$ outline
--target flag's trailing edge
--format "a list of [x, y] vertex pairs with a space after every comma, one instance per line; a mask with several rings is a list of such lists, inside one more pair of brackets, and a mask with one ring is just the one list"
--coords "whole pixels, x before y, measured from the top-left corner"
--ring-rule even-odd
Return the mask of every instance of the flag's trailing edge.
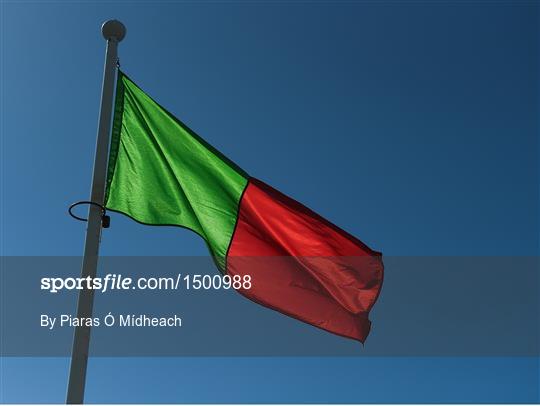
[[251, 289], [237, 289], [243, 295], [255, 302], [333, 333], [364, 342], [370, 330], [369, 312], [378, 297], [383, 282], [383, 266], [380, 254], [301, 204], [260, 181], [251, 177], [155, 102], [120, 71], [118, 77], [105, 203], [107, 210], [119, 212], [145, 225], [170, 225], [188, 228], [204, 238], [220, 272], [232, 275], [251, 275]]

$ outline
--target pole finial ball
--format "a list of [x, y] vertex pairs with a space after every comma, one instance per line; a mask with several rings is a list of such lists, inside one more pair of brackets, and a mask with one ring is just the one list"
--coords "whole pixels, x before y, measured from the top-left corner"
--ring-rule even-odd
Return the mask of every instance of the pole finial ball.
[[108, 40], [115, 38], [119, 42], [124, 38], [126, 33], [126, 29], [124, 25], [120, 21], [116, 20], [109, 20], [104, 22], [101, 28], [102, 34], [105, 39]]

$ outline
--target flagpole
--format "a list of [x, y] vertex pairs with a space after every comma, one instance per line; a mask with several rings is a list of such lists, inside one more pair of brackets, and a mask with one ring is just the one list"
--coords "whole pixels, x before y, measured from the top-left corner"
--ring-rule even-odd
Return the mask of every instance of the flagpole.
[[[96, 203], [89, 206], [88, 220], [81, 273], [83, 278], [96, 276], [99, 248], [102, 226], [102, 209], [104, 202], [110, 132], [112, 116], [114, 92], [117, 66], [117, 45], [124, 38], [126, 30], [123, 24], [116, 20], [107, 20], [101, 27], [102, 35], [107, 41], [98, 127], [91, 191], [91, 202]], [[74, 335], [66, 401], [67, 404], [83, 404], [90, 337], [90, 327], [76, 327]], [[93, 299], [93, 290], [84, 289], [79, 292], [77, 311], [77, 318], [92, 317]]]

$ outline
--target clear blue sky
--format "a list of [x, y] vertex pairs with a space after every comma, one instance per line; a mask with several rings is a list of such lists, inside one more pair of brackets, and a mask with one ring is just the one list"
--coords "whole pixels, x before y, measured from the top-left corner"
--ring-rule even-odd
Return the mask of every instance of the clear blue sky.
[[[120, 46], [121, 68], [154, 98], [247, 171], [301, 201], [388, 256], [539, 255], [539, 7], [537, 2], [370, 2], [89, 2], [2, 2], [1, 239], [2, 255], [81, 255], [85, 228], [65, 214], [68, 203], [88, 197], [99, 103], [104, 47], [99, 28], [104, 19], [117, 18], [124, 22], [129, 32]], [[90, 359], [86, 399], [90, 402], [512, 402], [538, 402], [539, 358], [467, 358], [232, 358]], [[102, 242], [103, 255], [207, 255], [205, 244], [195, 235], [179, 229], [143, 227], [115, 214]], [[65, 395], [68, 359], [1, 359], [1, 402], [62, 402]]]

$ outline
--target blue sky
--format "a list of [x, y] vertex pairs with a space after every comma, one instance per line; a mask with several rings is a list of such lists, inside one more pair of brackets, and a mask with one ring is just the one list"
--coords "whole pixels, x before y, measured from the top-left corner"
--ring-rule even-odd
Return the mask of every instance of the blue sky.
[[[537, 2], [106, 2], [2, 2], [1, 255], [81, 255], [85, 228], [66, 215], [66, 205], [89, 195], [105, 43], [98, 28], [105, 19], [120, 18], [129, 31], [119, 50], [123, 70], [161, 104], [250, 173], [299, 200], [388, 256], [537, 256], [539, 245], [539, 169], [538, 165], [539, 13]], [[87, 400], [91, 402], [381, 402], [538, 401], [538, 358], [469, 358], [441, 358], [290, 358], [92, 359], [89, 366]], [[102, 255], [207, 255], [205, 244], [191, 232], [176, 229], [144, 227], [115, 214], [103, 238]], [[2, 402], [63, 402], [68, 359], [2, 359]]]

